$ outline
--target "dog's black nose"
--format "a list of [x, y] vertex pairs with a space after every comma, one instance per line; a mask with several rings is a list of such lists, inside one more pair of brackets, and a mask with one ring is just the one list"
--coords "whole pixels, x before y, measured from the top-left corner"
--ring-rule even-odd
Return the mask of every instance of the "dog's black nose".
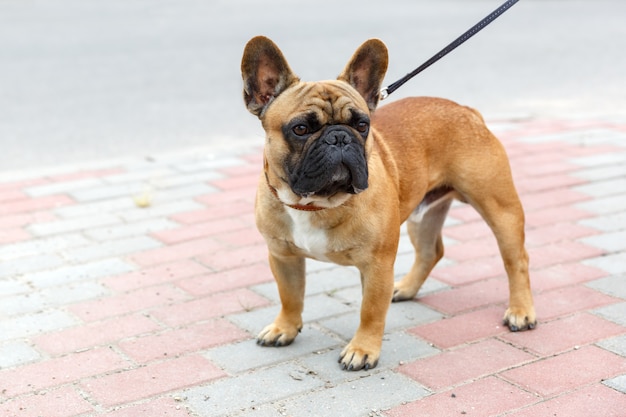
[[352, 142], [352, 138], [347, 132], [337, 131], [333, 131], [325, 136], [324, 141], [329, 145], [344, 145], [348, 144]]

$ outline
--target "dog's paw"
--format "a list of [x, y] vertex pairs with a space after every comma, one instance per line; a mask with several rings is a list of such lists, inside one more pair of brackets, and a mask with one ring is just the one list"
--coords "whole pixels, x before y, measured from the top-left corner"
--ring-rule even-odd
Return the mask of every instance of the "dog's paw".
[[340, 355], [339, 360], [340, 365], [343, 370], [353, 371], [357, 371], [362, 369], [367, 370], [371, 369], [377, 366], [380, 354], [380, 350], [369, 349], [365, 349], [354, 346], [353, 342], [350, 342], [343, 350]]
[[395, 287], [394, 285], [394, 290], [392, 300], [392, 302], [399, 302], [411, 300], [415, 297], [415, 293], [411, 291], [408, 291], [396, 285]]
[[504, 315], [503, 322], [504, 325], [508, 326], [510, 330], [514, 332], [534, 329], [536, 326], [536, 318], [534, 310], [532, 307], [527, 309], [519, 308], [513, 308], [509, 307], [506, 311]]
[[392, 302], [396, 302], [407, 301], [414, 299], [418, 292], [420, 287], [419, 285], [415, 285], [415, 280], [406, 277], [401, 280], [394, 283], [394, 288], [393, 293]]
[[296, 327], [292, 328], [280, 327], [274, 323], [272, 323], [264, 328], [258, 335], [256, 343], [261, 346], [272, 346], [276, 347], [287, 346], [293, 342], [300, 330], [300, 329]]

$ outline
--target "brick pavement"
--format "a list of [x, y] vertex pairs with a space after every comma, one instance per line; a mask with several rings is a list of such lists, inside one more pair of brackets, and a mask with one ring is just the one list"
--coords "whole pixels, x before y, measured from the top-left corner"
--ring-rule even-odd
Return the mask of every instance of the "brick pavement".
[[[469, 206], [455, 204], [445, 227], [446, 254], [416, 301], [394, 304], [389, 312], [381, 361], [375, 370], [352, 373], [340, 371], [335, 359], [357, 326], [360, 292], [356, 270], [310, 261], [303, 331], [293, 345], [279, 349], [257, 347], [253, 336], [276, 315], [278, 302], [263, 243], [253, 224], [253, 197], [261, 162], [260, 149], [211, 155], [199, 152], [14, 173], [0, 173], [0, 416], [20, 416], [368, 416], [626, 416], [626, 124], [601, 121], [528, 120], [490, 124], [506, 146], [527, 215], [527, 238], [539, 326], [532, 332], [510, 333], [500, 322], [507, 296], [505, 275], [490, 231]], [[401, 276], [412, 264], [411, 245], [403, 234], [395, 272]]]

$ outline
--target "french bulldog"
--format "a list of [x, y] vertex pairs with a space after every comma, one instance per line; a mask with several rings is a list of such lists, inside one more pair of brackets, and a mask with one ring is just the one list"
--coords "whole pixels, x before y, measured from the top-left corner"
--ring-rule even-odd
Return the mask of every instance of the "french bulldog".
[[[264, 346], [284, 346], [293, 342], [301, 329], [305, 289], [305, 258], [356, 266], [361, 274], [362, 300], [359, 325], [354, 336], [340, 354], [339, 363], [346, 370], [370, 369], [378, 364], [389, 302], [413, 299], [444, 251], [441, 230], [452, 201], [457, 199], [473, 206], [489, 225], [497, 240], [509, 282], [509, 305], [502, 320], [513, 331], [535, 328], [536, 320], [529, 280], [529, 259], [525, 249], [524, 212], [514, 185], [507, 156], [502, 145], [490, 131], [477, 111], [444, 99], [423, 97], [402, 99], [377, 108], [381, 86], [388, 64], [388, 50], [381, 40], [369, 39], [358, 48], [336, 80], [303, 82], [294, 74], [279, 48], [269, 38], [258, 36], [247, 42], [242, 59], [243, 97], [248, 110], [259, 118], [265, 133], [263, 172], [260, 176], [255, 206], [256, 223], [268, 246], [270, 267], [278, 287], [282, 307], [275, 320], [259, 333], [257, 343]], [[405, 221], [415, 252], [415, 261], [408, 273], [394, 285], [394, 266], [401, 226]]]

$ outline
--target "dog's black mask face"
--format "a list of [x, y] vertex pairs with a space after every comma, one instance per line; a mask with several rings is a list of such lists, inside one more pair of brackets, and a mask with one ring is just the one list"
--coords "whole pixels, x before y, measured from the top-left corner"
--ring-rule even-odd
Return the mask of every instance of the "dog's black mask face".
[[369, 117], [354, 110], [352, 118], [347, 124], [333, 124], [320, 127], [310, 118], [303, 120], [297, 119], [285, 126], [283, 131], [292, 149], [291, 155], [298, 157], [289, 158], [286, 162], [286, 170], [289, 184], [293, 192], [303, 197], [316, 196], [326, 197], [341, 193], [356, 194], [368, 188], [368, 171], [365, 147], [365, 143], [369, 130]]

